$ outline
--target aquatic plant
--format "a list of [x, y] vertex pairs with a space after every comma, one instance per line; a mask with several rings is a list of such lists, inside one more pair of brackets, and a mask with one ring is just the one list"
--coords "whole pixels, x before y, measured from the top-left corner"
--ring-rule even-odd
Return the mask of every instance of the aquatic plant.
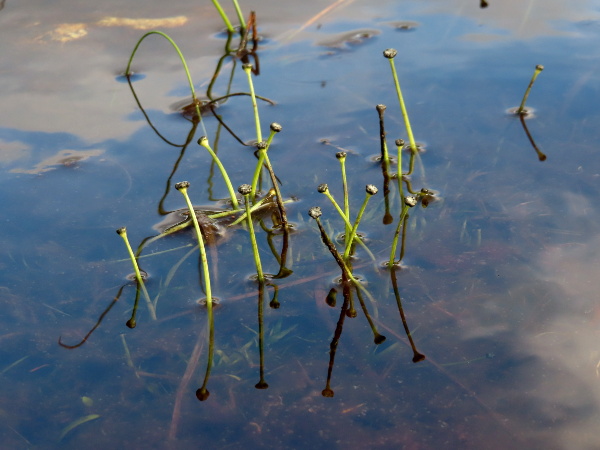
[[417, 203], [417, 198], [414, 196], [408, 196], [404, 198], [404, 204], [393, 239], [390, 252], [390, 258], [388, 262], [388, 266], [391, 267], [395, 264], [395, 257], [398, 240], [400, 233], [400, 231], [403, 226], [405, 222], [404, 220], [408, 212], [409, 208], [414, 207]]
[[519, 107], [516, 112], [517, 115], [521, 115], [528, 114], [527, 110], [525, 109], [525, 105], [532, 87], [536, 79], [540, 73], [544, 70], [544, 66], [538, 64], [535, 68], [534, 72], [526, 90], [523, 97]]
[[251, 213], [250, 204], [250, 200], [251, 186], [247, 184], [239, 185], [238, 192], [243, 196], [245, 201], [246, 215], [246, 221], [248, 228], [251, 241], [252, 248], [258, 279], [261, 284], [265, 280], [260, 259], [260, 256], [256, 240]]
[[138, 285], [138, 286], [142, 291], [147, 304], [150, 315], [153, 320], [156, 320], [156, 314], [154, 306], [151, 300], [141, 275], [137, 260], [133, 252], [127, 236], [127, 231], [126, 227], [122, 227], [116, 230], [116, 231], [122, 238], [125, 244], [134, 269], [135, 275]]
[[254, 87], [252, 77], [252, 64], [247, 63], [243, 65], [243, 69], [247, 76], [250, 93], [254, 115], [255, 126], [256, 130], [256, 140], [258, 143], [262, 142], [262, 133], [260, 124], [260, 120]]
[[199, 138], [198, 143], [200, 145], [208, 151], [211, 156], [213, 160], [217, 165], [220, 170], [229, 192], [231, 201], [234, 209], [239, 209], [239, 206], [236, 195], [227, 172], [216, 154], [212, 149], [209, 144], [208, 139], [205, 135]]
[[176, 183], [175, 187], [183, 196], [188, 207], [190, 216], [195, 230], [199, 248], [204, 277], [203, 276], [205, 294], [206, 296], [206, 303], [209, 316], [212, 316], [212, 295], [210, 279], [210, 274], [204, 241], [195, 210], [187, 192], [190, 185], [187, 181]]
[[389, 60], [391, 69], [398, 98], [402, 113], [403, 118], [410, 143], [410, 147], [413, 153], [417, 151], [417, 146], [413, 134], [409, 118], [403, 97], [398, 78], [397, 72], [395, 66], [394, 59], [397, 54], [397, 50], [392, 48], [386, 49], [383, 53], [384, 57]]
[[[375, 300], [366, 288], [355, 278], [342, 255], [340, 255], [335, 246], [327, 234], [320, 220], [322, 212], [320, 207], [313, 207], [308, 210], [308, 215], [315, 220], [319, 229], [322, 241], [328, 249], [334, 258], [334, 259], [342, 271], [343, 276], [343, 280], [347, 279], [353, 284], [356, 289], [357, 294], [366, 317], [368, 321], [374, 336], [374, 344], [381, 344], [385, 339], [385, 337], [379, 333], [366, 309], [361, 293], [364, 293], [370, 300], [375, 305]], [[350, 302], [350, 311], [352, 311], [352, 305]], [[351, 316], [355, 316], [355, 314], [350, 314]]]
[[188, 66], [182, 52], [172, 38], [165, 33], [160, 31], [153, 30], [144, 34], [137, 42], [131, 54], [124, 74], [129, 78], [132, 76], [131, 66], [134, 58], [141, 43], [148, 37], [152, 35], [158, 35], [163, 37], [170, 43], [177, 53], [180, 59], [184, 69], [188, 82], [194, 106], [196, 110], [197, 116], [203, 128], [202, 117], [200, 109], [200, 103], [196, 95], [194, 86]]

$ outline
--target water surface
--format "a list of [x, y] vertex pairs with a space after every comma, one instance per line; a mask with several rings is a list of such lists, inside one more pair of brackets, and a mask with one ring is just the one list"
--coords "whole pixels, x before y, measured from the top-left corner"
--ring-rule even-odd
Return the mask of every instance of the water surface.
[[[166, 212], [185, 206], [172, 184], [187, 178], [195, 205], [213, 205], [228, 195], [224, 183], [211, 172], [209, 156], [194, 143], [184, 152], [173, 179], [168, 181], [182, 150], [161, 140], [148, 124], [120, 75], [147, 19], [157, 19], [183, 49], [199, 92], [205, 91], [224, 44], [221, 24], [210, 2], [185, 2], [175, 5], [154, 2], [54, 3], [52, 8], [8, 2], [0, 12], [3, 38], [0, 150], [3, 215], [1, 290], [2, 441], [10, 448], [70, 448], [126, 445], [136, 448], [242, 448], [456, 448], [594, 448], [600, 445], [596, 430], [599, 414], [597, 326], [598, 215], [597, 98], [598, 2], [512, 2], [430, 2], [339, 2], [328, 13], [318, 14], [332, 4], [321, 1], [297, 4], [266, 1], [241, 7], [256, 10], [263, 41], [259, 48], [261, 75], [254, 80], [257, 93], [275, 100], [276, 106], [259, 105], [264, 130], [274, 120], [284, 125], [269, 151], [285, 198], [298, 198], [287, 210], [295, 229], [289, 244], [289, 277], [278, 280], [280, 309], [268, 307], [274, 291], [269, 288], [264, 298], [265, 377], [269, 387], [259, 391], [258, 298], [247, 231], [236, 227], [212, 250], [215, 291], [221, 302], [215, 310], [215, 359], [206, 402], [195, 399], [207, 365], [206, 320], [195, 253], [181, 262], [195, 238], [187, 231], [152, 244], [142, 260], [152, 298], [159, 294], [156, 322], [150, 319], [142, 299], [136, 329], [127, 329], [136, 288], [128, 285], [87, 343], [72, 351], [58, 346], [58, 336], [71, 345], [81, 340], [111, 302], [132, 269], [116, 229], [126, 225], [134, 245], [151, 234]], [[386, 341], [377, 347], [363, 314], [345, 320], [331, 376], [332, 398], [323, 397], [329, 364], [329, 349], [340, 316], [341, 294], [334, 309], [324, 301], [340, 272], [305, 211], [321, 205], [326, 229], [336, 236], [344, 226], [316, 185], [327, 182], [334, 197], [342, 198], [336, 150], [346, 150], [353, 212], [359, 208], [368, 182], [381, 190], [370, 202], [361, 228], [378, 263], [387, 258], [401, 208], [394, 181], [389, 199], [393, 223], [385, 226], [382, 171], [372, 157], [380, 152], [376, 104], [385, 103], [390, 151], [396, 138], [407, 139], [383, 49], [398, 48], [397, 68], [417, 140], [425, 145], [411, 179], [414, 189], [433, 189], [439, 201], [410, 211], [404, 262], [397, 276], [404, 312], [416, 346], [427, 359], [415, 364], [387, 271], [374, 267], [360, 250], [354, 265], [377, 301], [367, 306]], [[133, 85], [152, 123], [170, 142], [183, 144], [191, 125], [170, 107], [190, 97], [179, 61], [166, 42], [154, 38], [144, 42], [133, 68], [141, 77]], [[249, 182], [254, 164], [252, 151], [221, 130], [217, 146], [235, 186]], [[244, 142], [255, 138], [249, 99], [231, 98], [217, 110]], [[547, 160], [540, 162], [518, 118], [505, 112], [518, 105], [536, 63], [545, 66], [528, 100], [536, 115], [526, 121], [528, 130]], [[263, 230], [257, 236], [266, 273], [279, 270]], [[210, 142], [217, 140], [218, 121], [208, 115], [204, 120]], [[238, 65], [232, 83], [232, 91], [247, 91], [244, 75]], [[214, 91], [223, 94], [232, 64], [228, 64]], [[277, 249], [283, 241], [279, 234], [271, 238]]]

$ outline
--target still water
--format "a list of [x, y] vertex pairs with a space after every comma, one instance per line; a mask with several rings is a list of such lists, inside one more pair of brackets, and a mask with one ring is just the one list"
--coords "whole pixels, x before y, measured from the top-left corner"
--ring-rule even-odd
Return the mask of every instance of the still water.
[[[599, 1], [377, 1], [241, 2], [243, 12], [257, 11], [260, 75], [254, 78], [256, 93], [276, 103], [258, 102], [264, 136], [271, 121], [283, 125], [268, 151], [287, 204], [292, 229], [287, 247], [285, 277], [275, 279], [279, 308], [273, 308], [274, 286], [269, 286], [260, 302], [249, 235], [242, 226], [225, 228], [208, 250], [215, 296], [213, 362], [206, 401], [197, 400], [208, 360], [207, 317], [193, 232], [184, 231], [149, 244], [140, 259], [157, 317], [154, 321], [141, 297], [135, 329], [127, 328], [136, 293], [126, 249], [114, 230], [125, 225], [133, 246], [156, 233], [167, 212], [186, 207], [173, 184], [189, 179], [192, 202], [210, 209], [222, 207], [228, 191], [206, 152], [194, 142], [205, 132], [198, 128], [190, 145], [183, 147], [193, 125], [176, 110], [191, 99], [179, 58], [165, 40], [153, 36], [144, 41], [134, 61], [136, 101], [122, 75], [135, 42], [150, 28], [165, 31], [177, 42], [186, 58], [200, 98], [206, 91], [226, 44], [222, 23], [211, 2], [52, 2], [7, 0], [0, 11], [1, 52], [0, 179], [3, 211], [0, 262], [0, 378], [0, 438], [5, 448], [429, 448], [551, 448], [588, 449], [600, 447], [599, 251], [600, 243], [598, 124], [600, 9]], [[338, 202], [343, 197], [337, 151], [345, 151], [352, 216], [361, 208], [366, 183], [378, 186], [359, 227], [376, 262], [360, 247], [353, 260], [355, 271], [374, 298], [364, 301], [374, 325], [387, 340], [378, 345], [358, 301], [356, 318], [345, 318], [341, 291], [333, 308], [325, 302], [341, 273], [306, 211], [320, 205], [324, 228], [335, 239], [345, 226], [317, 185], [325, 182]], [[396, 156], [395, 138], [407, 139], [389, 65], [381, 51], [397, 48], [395, 61], [416, 140], [423, 145], [409, 179], [413, 190], [429, 189], [436, 195], [430, 206], [413, 208], [405, 225], [404, 257], [395, 279], [380, 265], [387, 260], [402, 208], [395, 178], [385, 200], [376, 104], [385, 104], [389, 153]], [[209, 113], [202, 121], [235, 186], [250, 182], [255, 164], [252, 148], [243, 146]], [[215, 111], [244, 143], [256, 138], [250, 98], [241, 94], [220, 103]], [[264, 272], [278, 273], [284, 237], [255, 225]], [[213, 88], [213, 96], [249, 91], [245, 73], [227, 57]], [[526, 103], [535, 111], [523, 122], [506, 111], [518, 105], [536, 64], [545, 65]], [[101, 318], [101, 323], [82, 346], [69, 350], [57, 344], [77, 345]], [[548, 158], [540, 162], [531, 140]], [[223, 4], [235, 24], [234, 7]], [[410, 153], [403, 154], [406, 173]]]

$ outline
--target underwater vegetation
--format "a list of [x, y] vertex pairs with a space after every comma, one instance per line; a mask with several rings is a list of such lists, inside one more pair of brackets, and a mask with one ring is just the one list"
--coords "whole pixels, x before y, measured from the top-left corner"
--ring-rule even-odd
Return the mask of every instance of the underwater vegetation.
[[[119, 287], [114, 298], [87, 334], [78, 343], [68, 344], [59, 337], [59, 344], [66, 349], [76, 349], [88, 340], [129, 286], [136, 289], [131, 316], [125, 325], [132, 329], [138, 325], [139, 299], [143, 298], [149, 321], [160, 320], [158, 302], [181, 265], [189, 258], [198, 257], [198, 287], [202, 297], [198, 307], [206, 308], [207, 330], [207, 356], [204, 377], [195, 394], [199, 402], [209, 399], [209, 380], [215, 364], [215, 337], [219, 331], [214, 322], [219, 299], [212, 294], [216, 272], [212, 266], [219, 252], [217, 244], [228, 229], [243, 229], [249, 235], [237, 245], [251, 249], [252, 259], [240, 263], [254, 268], [255, 275], [248, 281], [256, 287], [257, 307], [257, 343], [259, 350], [258, 381], [254, 388], [263, 390], [269, 388], [265, 368], [265, 343], [269, 335], [264, 323], [266, 292], [272, 292], [268, 305], [273, 310], [279, 309], [284, 301], [279, 299], [280, 283], [294, 274], [289, 261], [290, 239], [297, 231], [293, 221], [288, 219], [287, 207], [298, 200], [286, 192], [285, 180], [280, 180], [269, 156], [275, 136], [284, 131], [285, 121], [270, 123], [267, 133], [260, 114], [263, 105], [275, 105], [274, 101], [255, 92], [254, 80], [260, 75], [259, 51], [260, 45], [256, 15], [253, 11], [245, 20], [237, 1], [233, 0], [239, 25], [234, 27], [217, 0], [212, 0], [226, 27], [227, 37], [224, 54], [218, 62], [204, 94], [199, 97], [184, 55], [171, 37], [161, 31], [151, 31], [143, 35], [135, 45], [125, 70], [125, 75], [137, 104], [160, 139], [165, 139], [152, 123], [134, 89], [133, 61], [147, 38], [162, 38], [169, 42], [179, 57], [189, 86], [192, 101], [181, 108], [182, 115], [190, 122], [191, 128], [181, 148], [181, 154], [167, 180], [165, 191], [157, 210], [166, 218], [157, 234], [144, 239], [135, 247], [130, 244], [125, 226], [118, 227], [117, 232], [123, 240], [134, 274], [131, 280]], [[402, 301], [402, 286], [398, 278], [402, 270], [407, 244], [410, 240], [409, 222], [414, 211], [424, 209], [441, 200], [440, 194], [427, 186], [413, 187], [413, 173], [424, 149], [415, 139], [396, 67], [397, 51], [391, 48], [383, 51], [382, 74], [387, 58], [390, 68], [389, 84], [396, 94], [404, 125], [404, 130], [394, 132], [395, 156], [389, 153], [385, 114], [388, 107], [382, 103], [375, 106], [379, 127], [380, 152], [376, 161], [381, 170], [381, 180], [373, 180], [365, 186], [364, 195], [351, 192], [348, 180], [347, 151], [334, 152], [340, 169], [338, 184], [343, 195], [336, 199], [325, 182], [315, 187], [331, 204], [331, 214], [322, 207], [314, 206], [308, 209], [315, 245], [323, 245], [340, 270], [323, 301], [328, 307], [339, 309], [339, 316], [330, 344], [326, 383], [321, 392], [322, 397], [334, 397], [332, 382], [337, 348], [347, 319], [366, 320], [376, 346], [386, 341], [386, 335], [380, 334], [378, 304], [381, 300], [372, 293], [368, 280], [357, 274], [356, 268], [371, 265], [388, 276], [404, 332], [412, 350], [412, 363], [425, 361], [427, 356], [419, 351], [409, 327], [409, 320]], [[147, 287], [148, 276], [143, 267], [143, 251], [159, 240], [188, 229], [193, 230], [195, 241], [192, 249], [172, 267], [158, 293], [153, 292]], [[213, 205], [194, 205], [194, 197], [203, 187], [195, 181], [176, 181], [176, 175], [184, 152], [195, 145], [207, 152], [227, 189], [228, 198], [216, 199]], [[230, 175], [218, 154], [218, 134], [211, 139], [202, 120], [210, 114], [219, 122], [219, 129], [231, 134], [239, 145], [252, 149], [256, 161], [244, 167], [245, 183], [234, 189]], [[251, 140], [242, 139], [239, 132], [229, 127], [217, 108], [233, 97], [249, 98], [248, 122], [254, 133]], [[383, 262], [369, 248], [369, 241], [361, 229], [366, 221], [384, 226], [396, 223], [392, 239], [388, 244], [389, 252]], [[524, 121], [533, 115], [526, 105], [530, 91], [543, 66], [537, 65], [519, 107], [509, 112], [519, 119], [540, 161], [547, 159], [535, 143]], [[182, 195], [182, 209], [167, 211], [164, 204], [173, 187]], [[369, 210], [369, 202], [379, 193], [386, 210], [379, 220]], [[231, 69], [225, 94], [216, 96], [213, 92], [217, 80], [223, 77], [226, 64]], [[246, 92], [231, 92], [232, 81], [241, 68], [247, 85]], [[257, 229], [265, 231], [272, 255], [261, 254], [257, 240]], [[267, 257], [275, 260], [279, 270], [275, 273], [264, 273], [263, 262]], [[344, 231], [340, 237], [333, 234], [335, 220]], [[362, 199], [360, 206], [353, 210], [350, 205]], [[189, 360], [198, 361], [200, 351]], [[488, 6], [482, 1], [481, 9]]]

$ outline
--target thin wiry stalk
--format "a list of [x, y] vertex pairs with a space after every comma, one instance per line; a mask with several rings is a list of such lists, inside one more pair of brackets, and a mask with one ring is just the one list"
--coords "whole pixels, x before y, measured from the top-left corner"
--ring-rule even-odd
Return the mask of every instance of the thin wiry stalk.
[[149, 32], [148, 32], [141, 37], [135, 46], [131, 54], [125, 73], [127, 77], [131, 77], [131, 65], [134, 57], [140, 45], [145, 38], [153, 34], [156, 34], [163, 37], [169, 41], [179, 56], [185, 71], [190, 89], [193, 101], [195, 105], [197, 115], [205, 134], [207, 134], [202, 119], [200, 108], [200, 104], [196, 96], [193, 82], [185, 59], [177, 44], [166, 34], [163, 32], [154, 30]]

